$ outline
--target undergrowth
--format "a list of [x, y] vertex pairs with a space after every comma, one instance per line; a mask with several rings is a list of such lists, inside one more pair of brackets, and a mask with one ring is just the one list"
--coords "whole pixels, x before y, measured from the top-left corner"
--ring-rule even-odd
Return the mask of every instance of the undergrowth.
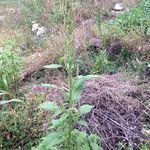
[[15, 49], [15, 42], [13, 41], [7, 41], [6, 43], [5, 41], [5, 46], [0, 49], [0, 89], [8, 92], [12, 92], [14, 89], [14, 92], [17, 85], [18, 80], [19, 82], [20, 75], [22, 68], [22, 63], [21, 58], [17, 53], [17, 49]]

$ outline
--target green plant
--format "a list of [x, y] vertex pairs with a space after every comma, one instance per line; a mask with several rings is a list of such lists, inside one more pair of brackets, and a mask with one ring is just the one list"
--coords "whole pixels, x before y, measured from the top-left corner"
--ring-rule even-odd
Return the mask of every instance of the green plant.
[[[86, 149], [90, 149], [91, 147], [95, 150], [99, 149], [98, 143], [98, 139], [100, 139], [95, 135], [90, 135], [85, 131], [79, 131], [76, 127], [76, 125], [81, 123], [85, 125], [87, 123], [83, 120], [81, 120], [81, 116], [85, 114], [90, 112], [93, 107], [94, 106], [88, 105], [80, 105], [80, 100], [82, 93], [83, 89], [84, 81], [98, 76], [95, 75], [79, 76], [79, 66], [78, 61], [74, 61], [74, 57], [73, 32], [73, 22], [72, 18], [73, 14], [72, 7], [72, 0], [64, 0], [64, 19], [65, 41], [65, 53], [64, 60], [65, 68], [68, 74], [68, 87], [67, 89], [63, 87], [58, 87], [56, 86], [57, 85], [47, 84], [42, 85], [51, 88], [56, 88], [62, 91], [62, 92], [64, 96], [62, 100], [62, 104], [59, 105], [54, 102], [46, 102], [40, 105], [40, 108], [43, 108], [51, 111], [51, 117], [50, 115], [51, 121], [50, 119], [51, 123], [49, 128], [49, 133], [43, 140], [37, 148], [34, 149], [39, 150], [49, 150], [47, 149], [54, 150], [63, 149], [67, 150]], [[51, 64], [53, 65], [48, 65], [44, 67], [50, 69], [60, 68], [63, 66], [56, 64]], [[77, 73], [75, 78], [73, 78], [73, 71], [76, 65], [77, 69]]]
[[11, 91], [12, 86], [13, 88], [15, 87], [20, 76], [21, 70], [21, 59], [17, 53], [15, 49], [15, 42], [13, 41], [8, 41], [4, 44], [6, 45], [1, 49], [0, 54], [0, 89], [6, 91]]
[[20, 148], [23, 149], [28, 149], [30, 150], [32, 146], [38, 145], [39, 142], [41, 137], [44, 136], [45, 132], [42, 128], [43, 124], [47, 122], [47, 120], [43, 111], [40, 111], [40, 110], [36, 108], [42, 103], [44, 98], [45, 98], [44, 95], [32, 93], [31, 93], [27, 95], [25, 100], [21, 98], [21, 103], [17, 103], [13, 102], [6, 103], [7, 101], [2, 106], [1, 103], [3, 101], [0, 101], [0, 110], [1, 108], [0, 115], [0, 149], [6, 150], [11, 149], [19, 150]]
[[150, 5], [149, 0], [142, 0], [136, 7], [132, 8], [127, 12], [119, 16], [117, 20], [116, 21], [117, 25], [118, 23], [120, 27], [121, 26], [122, 29], [127, 31], [131, 28], [135, 28], [137, 26], [141, 27], [143, 26], [145, 27], [149, 25], [150, 21], [149, 22], [150, 16]]
[[134, 60], [132, 60], [128, 62], [127, 66], [126, 71], [131, 74], [134, 74], [134, 76], [141, 76], [145, 70], [148, 64], [148, 62], [146, 61], [141, 61], [138, 59]]
[[24, 21], [23, 23], [30, 24], [31, 24], [32, 21], [37, 20], [38, 20], [43, 17], [43, 15], [45, 11], [44, 12], [45, 8], [45, 5], [44, 0], [25, 0], [27, 1], [21, 0], [19, 4], [20, 4], [21, 9], [22, 13], [22, 17]]
[[140, 146], [140, 150], [149, 150], [150, 144], [148, 142], [147, 144], [143, 144]]
[[[70, 150], [83, 149], [90, 149], [91, 147], [96, 150], [100, 149], [99, 148], [97, 141], [100, 139], [95, 135], [90, 135], [85, 131], [80, 131], [76, 128], [75, 127], [77, 124], [86, 125], [85, 121], [81, 119], [81, 116], [85, 114], [90, 112], [93, 107], [94, 106], [88, 105], [81, 105], [80, 107], [80, 100], [82, 93], [83, 89], [84, 81], [90, 79], [94, 77], [99, 77], [95, 75], [89, 75], [85, 76], [77, 76], [74, 80], [73, 78], [69, 78], [69, 84], [71, 87], [69, 86], [69, 89], [65, 90], [67, 89], [62, 87], [61, 88], [51, 84], [45, 84], [41, 85], [44, 86], [51, 88], [56, 88], [61, 89], [64, 95], [64, 100], [62, 100], [62, 104], [60, 105], [59, 105], [54, 102], [45, 102], [39, 106], [41, 108], [52, 111], [51, 112], [51, 123], [49, 128], [49, 132], [50, 132], [43, 140], [37, 148], [34, 148], [38, 150], [59, 149], [66, 149]], [[46, 66], [45, 67], [50, 69], [50, 68], [54, 69], [55, 68], [59, 68], [62, 66], [55, 64]], [[72, 84], [70, 84], [70, 81], [72, 81]], [[70, 67], [67, 69], [70, 69], [71, 65]]]
[[117, 67], [117, 64], [116, 66], [115, 62], [109, 60], [109, 59], [108, 55], [106, 51], [102, 51], [100, 52], [98, 53], [100, 54], [96, 54], [95, 57], [95, 63], [93, 67], [92, 68], [92, 72], [95, 74], [109, 73], [113, 73], [116, 71]]

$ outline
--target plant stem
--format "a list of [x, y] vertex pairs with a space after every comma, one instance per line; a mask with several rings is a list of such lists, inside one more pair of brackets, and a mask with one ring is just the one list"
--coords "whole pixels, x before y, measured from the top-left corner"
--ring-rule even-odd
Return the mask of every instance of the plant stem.
[[73, 75], [72, 77], [73, 69], [74, 56], [73, 35], [73, 23], [72, 4], [72, 0], [64, 0], [64, 21], [65, 43], [65, 53], [64, 55], [66, 68], [67, 68], [68, 76], [69, 92], [69, 110], [68, 125], [68, 137], [67, 139], [68, 149], [71, 150], [73, 149], [73, 146], [71, 142], [71, 136], [73, 128], [73, 114], [71, 109], [73, 106], [73, 98], [72, 94], [73, 84]]

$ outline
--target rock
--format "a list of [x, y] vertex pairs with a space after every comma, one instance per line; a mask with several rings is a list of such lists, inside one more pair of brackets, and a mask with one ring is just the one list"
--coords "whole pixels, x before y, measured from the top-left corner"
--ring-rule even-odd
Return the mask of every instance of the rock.
[[5, 16], [0, 16], [0, 22], [4, 22], [5, 20]]
[[34, 32], [38, 30], [40, 25], [38, 24], [40, 23], [33, 23], [32, 26], [32, 32]]
[[36, 24], [37, 23], [36, 19], [35, 21], [32, 21], [32, 24]]
[[120, 2], [119, 3], [115, 3], [113, 10], [117, 11], [121, 11], [125, 10], [125, 4]]
[[41, 37], [47, 33], [47, 29], [43, 26], [41, 27], [39, 27], [37, 32], [36, 35], [37, 37]]

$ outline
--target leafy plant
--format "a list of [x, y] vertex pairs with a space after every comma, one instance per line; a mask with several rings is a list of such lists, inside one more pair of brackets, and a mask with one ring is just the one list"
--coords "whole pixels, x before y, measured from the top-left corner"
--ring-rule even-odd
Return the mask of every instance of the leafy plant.
[[9, 42], [5, 43], [5, 47], [0, 50], [0, 89], [6, 91], [10, 91], [12, 87], [15, 87], [18, 80], [20, 76], [21, 70], [21, 58], [17, 54], [14, 47], [15, 46], [15, 42], [11, 41], [8, 41]]
[[107, 53], [105, 52], [107, 51], [103, 51], [99, 52], [95, 57], [95, 63], [93, 67], [92, 68], [92, 72], [95, 74], [109, 73], [113, 73], [117, 70], [117, 66], [114, 61], [110, 61]]
[[16, 102], [8, 101], [9, 103], [6, 104], [7, 101], [0, 101], [0, 110], [1, 108], [0, 115], [0, 149], [6, 150], [11, 149], [20, 149], [20, 147], [23, 149], [32, 149], [30, 148], [38, 144], [39, 142], [41, 137], [44, 136], [45, 132], [43, 125], [48, 122], [47, 121], [44, 112], [36, 108], [43, 102], [42, 99], [45, 99], [44, 95], [31, 93], [27, 95], [25, 100], [21, 98], [21, 104], [17, 99], [17, 104]]
[[24, 23], [30, 24], [33, 20], [37, 20], [41, 18], [44, 12], [45, 7], [44, 3], [45, 4], [43, 0], [25, 0], [27, 1], [21, 0], [20, 3], [20, 5], [22, 9], [21, 8], [22, 12], [22, 16], [24, 19]]
[[148, 64], [148, 62], [146, 61], [141, 61], [138, 59], [134, 60], [133, 60], [129, 62], [128, 63], [126, 70], [128, 73], [133, 74], [136, 76], [141, 76], [145, 70]]
[[[74, 79], [72, 78], [73, 83], [71, 87], [66, 91], [65, 90], [67, 89], [60, 88], [54, 85], [50, 84], [45, 84], [42, 86], [46, 86], [52, 88], [59, 88], [64, 94], [64, 98], [63, 103], [61, 106], [57, 104], [54, 102], [45, 102], [39, 106], [41, 108], [52, 111], [51, 112], [51, 123], [49, 128], [49, 132], [50, 132], [43, 140], [37, 148], [34, 148], [38, 150], [57, 149], [80, 149], [84, 148], [89, 149], [91, 147], [99, 149], [99, 147], [97, 141], [99, 138], [95, 135], [89, 135], [84, 131], [80, 131], [74, 127], [82, 122], [86, 122], [83, 120], [81, 120], [81, 116], [85, 114], [90, 112], [93, 107], [93, 106], [85, 104], [80, 106], [80, 100], [82, 93], [83, 89], [84, 81], [95, 77], [99, 77], [96, 75], [88, 75], [86, 76], [78, 76]], [[53, 64], [55, 65], [50, 65], [45, 67], [51, 69], [49, 68], [55, 69], [53, 68], [58, 68], [59, 65]]]
[[122, 28], [123, 29], [128, 31], [128, 29], [133, 28], [137, 26], [145, 26], [145, 27], [149, 25], [150, 21], [149, 23], [150, 15], [150, 8], [149, 10], [150, 5], [149, 0], [142, 0], [136, 7], [132, 8], [127, 12], [119, 16], [117, 20], [116, 20]]
[[[90, 112], [92, 110], [93, 106], [87, 104], [85, 105], [80, 105], [80, 101], [82, 93], [85, 80], [87, 80], [98, 76], [95, 75], [79, 76], [78, 72], [78, 70], [75, 78], [73, 76], [73, 71], [76, 66], [79, 71], [79, 65], [74, 65], [76, 61], [74, 60], [74, 56], [75, 50], [74, 52], [73, 37], [73, 28], [74, 26], [72, 18], [73, 18], [73, 9], [72, 11], [73, 6], [72, 5], [73, 1], [71, 0], [65, 0], [64, 3], [64, 18], [65, 40], [65, 53], [64, 60], [65, 68], [68, 74], [68, 89], [61, 87], [62, 88], [57, 87], [58, 88], [61, 90], [64, 95], [64, 97], [62, 100], [62, 104], [60, 105], [54, 102], [46, 102], [40, 105], [40, 108], [43, 108], [47, 110], [51, 111], [50, 121], [51, 121], [49, 128], [49, 132], [47, 136], [43, 138], [42, 142], [40, 144], [37, 148], [33, 148], [36, 150], [55, 150], [62, 149], [66, 150], [87, 149], [94, 148], [92, 149], [97, 150], [99, 149], [98, 142], [99, 138], [95, 135], [90, 135], [85, 131], [80, 131], [75, 127], [81, 122], [86, 122], [83, 120], [81, 120], [81, 116], [85, 114]], [[52, 69], [56, 69], [62, 67], [61, 65], [53, 64], [51, 65], [44, 66], [44, 68]], [[55, 88], [56, 88], [56, 86], [57, 85], [45, 84], [43, 85], [48, 87]]]

